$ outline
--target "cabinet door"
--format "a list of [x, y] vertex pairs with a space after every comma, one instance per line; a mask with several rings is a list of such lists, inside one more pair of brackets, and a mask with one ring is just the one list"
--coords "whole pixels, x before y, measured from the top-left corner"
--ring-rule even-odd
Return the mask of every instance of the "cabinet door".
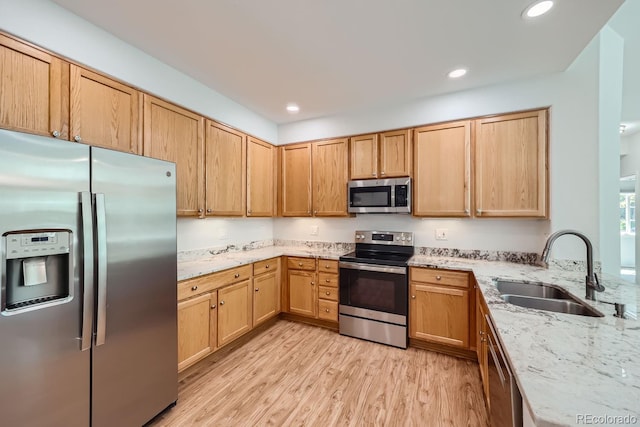
[[253, 323], [254, 327], [278, 314], [279, 310], [279, 305], [280, 293], [278, 279], [278, 275], [275, 270], [274, 272], [254, 277], [253, 282], [254, 291], [253, 310]]
[[347, 207], [348, 156], [348, 146], [347, 139], [337, 139], [313, 143], [312, 157], [313, 163], [313, 202], [314, 216], [348, 216]]
[[252, 328], [252, 297], [251, 280], [246, 280], [218, 290], [218, 345], [222, 346], [232, 341], [247, 332]]
[[258, 217], [270, 217], [274, 215], [276, 195], [275, 192], [275, 170], [276, 148], [272, 145], [249, 136], [247, 144], [247, 216]]
[[141, 153], [141, 129], [139, 125], [142, 105], [140, 100], [141, 94], [133, 88], [77, 66], [71, 64], [71, 104], [70, 111], [71, 139], [86, 144], [137, 154]]
[[363, 135], [350, 138], [350, 179], [367, 179], [376, 178], [378, 174], [378, 134], [371, 134], [369, 135]]
[[182, 370], [196, 362], [215, 350], [216, 344], [216, 292], [204, 294], [178, 303], [178, 370]]
[[69, 64], [49, 54], [29, 45], [0, 34], [0, 127], [18, 131], [68, 139], [69, 89]]
[[176, 163], [177, 183], [177, 214], [184, 216], [195, 216], [202, 215], [204, 211], [204, 121], [203, 117], [146, 94], [144, 94], [144, 110], [143, 155]]
[[303, 271], [289, 270], [288, 276], [289, 282], [289, 312], [305, 316], [312, 317], [316, 317], [316, 292], [315, 273], [307, 272]]
[[411, 295], [409, 320], [410, 330], [410, 337], [458, 347], [467, 348], [469, 339], [468, 290], [440, 287], [416, 282], [412, 282], [410, 286]]
[[488, 347], [486, 335], [488, 328], [485, 315], [487, 314], [484, 301], [481, 294], [481, 292], [478, 288], [476, 295], [476, 330], [478, 343], [477, 346], [477, 351], [478, 361], [486, 404], [489, 405], [488, 362]]
[[282, 216], [311, 216], [311, 144], [306, 143], [304, 144], [296, 144], [283, 147], [282, 156]]
[[547, 110], [505, 115], [476, 120], [475, 157], [475, 200], [476, 216], [489, 217], [547, 217]]
[[233, 216], [243, 216], [245, 212], [246, 145], [245, 134], [211, 121], [207, 119], [206, 146], [205, 155], [206, 161], [205, 165], [206, 181], [206, 215]]
[[410, 176], [411, 170], [411, 149], [410, 130], [401, 130], [382, 133], [380, 135], [380, 144], [379, 157], [380, 167], [379, 178]]
[[414, 198], [413, 215], [418, 216], [470, 216], [470, 151], [471, 121], [462, 121], [453, 123], [417, 128], [414, 132], [414, 169], [413, 178]]

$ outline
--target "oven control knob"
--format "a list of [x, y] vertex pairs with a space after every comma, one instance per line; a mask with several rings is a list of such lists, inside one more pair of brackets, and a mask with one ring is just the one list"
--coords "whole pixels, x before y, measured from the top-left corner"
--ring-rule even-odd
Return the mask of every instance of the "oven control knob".
[[405, 236], [402, 236], [401, 239], [403, 241], [407, 240], [406, 239]]
[[409, 242], [412, 240], [411, 236], [408, 236], [407, 238], [407, 242], [408, 240]]
[[398, 237], [397, 235], [396, 240], [399, 241], [400, 239], [399, 235]]

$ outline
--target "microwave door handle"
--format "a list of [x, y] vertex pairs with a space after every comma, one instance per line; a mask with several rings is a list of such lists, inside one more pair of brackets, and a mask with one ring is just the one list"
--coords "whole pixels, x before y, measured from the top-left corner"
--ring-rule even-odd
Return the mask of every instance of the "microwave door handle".
[[83, 273], [82, 284], [83, 290], [82, 311], [81, 344], [80, 351], [88, 351], [91, 347], [91, 342], [93, 326], [94, 290], [94, 270], [93, 247], [93, 212], [91, 192], [80, 192], [81, 204], [82, 234], [83, 261]]
[[107, 279], [107, 258], [106, 227], [105, 194], [95, 194], [96, 206], [96, 218], [97, 240], [97, 257], [98, 263], [97, 267], [98, 287], [96, 338], [96, 346], [104, 345], [106, 338], [106, 317]]
[[396, 187], [394, 185], [390, 185], [389, 187], [390, 191], [390, 207], [394, 207], [396, 206], [395, 197], [395, 191]]

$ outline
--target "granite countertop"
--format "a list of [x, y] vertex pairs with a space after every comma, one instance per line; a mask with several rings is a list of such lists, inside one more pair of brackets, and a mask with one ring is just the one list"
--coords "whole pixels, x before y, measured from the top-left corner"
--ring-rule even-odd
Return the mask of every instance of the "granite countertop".
[[[500, 278], [557, 284], [584, 301], [584, 273], [557, 268], [545, 269], [536, 266], [506, 262], [421, 255], [416, 255], [408, 262], [412, 266], [429, 267], [469, 271], [473, 272], [486, 301], [500, 340], [511, 365], [525, 403], [538, 427], [586, 425], [588, 418], [610, 426], [617, 420], [587, 417], [635, 417], [635, 424], [640, 424], [640, 321], [636, 320], [640, 304], [640, 286], [623, 281], [616, 277], [605, 275], [599, 280], [607, 289], [596, 295], [597, 300], [587, 302], [606, 316], [601, 318], [557, 313], [523, 308], [504, 302], [500, 297], [492, 279]], [[348, 246], [332, 245], [326, 247], [290, 246], [268, 246], [257, 249], [216, 254], [203, 251], [200, 255], [178, 261], [178, 279], [182, 280], [283, 255], [335, 259], [351, 250]], [[629, 319], [613, 317], [613, 306], [602, 301], [625, 303]]]
[[[597, 301], [585, 301], [585, 272], [548, 269], [523, 264], [422, 256], [411, 258], [410, 265], [472, 271], [484, 296], [501, 342], [512, 367], [523, 398], [537, 427], [586, 425], [588, 417], [635, 417], [635, 424], [640, 424], [640, 323], [637, 319], [637, 312], [640, 305], [640, 286], [626, 282], [616, 277], [605, 275], [599, 280], [607, 289], [596, 295]], [[505, 302], [501, 299], [493, 281], [495, 277], [557, 284], [606, 315], [601, 318], [588, 317], [522, 308]], [[627, 319], [613, 317], [614, 307], [601, 301], [626, 303]], [[599, 420], [601, 425], [625, 425], [612, 418]]]

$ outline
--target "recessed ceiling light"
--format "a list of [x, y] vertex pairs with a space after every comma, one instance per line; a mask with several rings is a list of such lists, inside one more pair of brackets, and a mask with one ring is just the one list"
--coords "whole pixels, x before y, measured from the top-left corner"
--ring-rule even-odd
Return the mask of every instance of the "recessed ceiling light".
[[294, 114], [298, 113], [300, 109], [298, 105], [294, 103], [289, 103], [288, 105], [287, 103], [286, 109], [289, 113]]
[[464, 76], [467, 72], [467, 70], [463, 68], [458, 68], [460, 69], [456, 69], [448, 73], [448, 77], [451, 78], [458, 78]]
[[542, 15], [548, 12], [552, 8], [554, 4], [552, 0], [544, 0], [540, 1], [537, 1], [528, 6], [523, 12], [522, 15], [525, 18], [534, 18]]

